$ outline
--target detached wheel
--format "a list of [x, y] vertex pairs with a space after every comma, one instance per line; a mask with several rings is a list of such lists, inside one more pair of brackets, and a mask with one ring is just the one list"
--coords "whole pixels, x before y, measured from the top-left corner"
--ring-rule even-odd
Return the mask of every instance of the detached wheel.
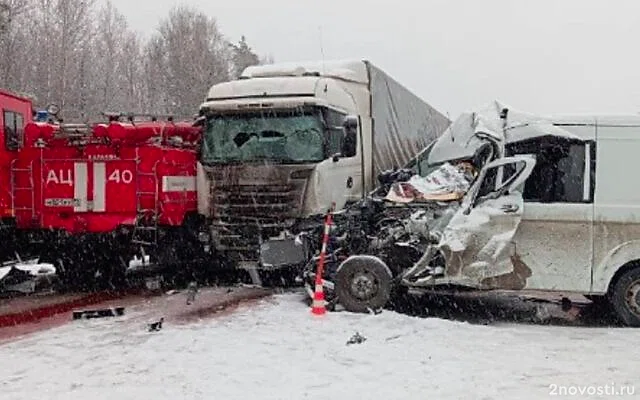
[[338, 269], [335, 280], [335, 289], [338, 301], [347, 311], [359, 313], [364, 313], [384, 307], [389, 300], [391, 292], [391, 286], [392, 277], [391, 272], [387, 266], [379, 259], [375, 257], [362, 257], [357, 256], [347, 259]]
[[628, 326], [635, 327], [640, 327], [640, 268], [635, 268], [624, 273], [617, 281], [610, 294], [610, 301], [619, 318]]

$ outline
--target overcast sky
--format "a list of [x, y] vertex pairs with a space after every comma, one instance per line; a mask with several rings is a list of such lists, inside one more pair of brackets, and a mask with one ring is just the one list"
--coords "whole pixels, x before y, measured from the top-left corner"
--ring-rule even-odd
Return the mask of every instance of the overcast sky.
[[223, 33], [235, 42], [243, 33], [257, 53], [273, 55], [276, 62], [321, 59], [321, 35], [325, 59], [368, 58], [430, 104], [453, 118], [463, 111], [496, 99], [522, 110], [539, 113], [639, 113], [640, 106], [640, 0], [319, 0], [226, 0], [113, 0], [114, 4], [126, 15], [132, 27], [146, 34], [153, 32], [157, 22], [176, 4], [190, 4], [216, 18]]

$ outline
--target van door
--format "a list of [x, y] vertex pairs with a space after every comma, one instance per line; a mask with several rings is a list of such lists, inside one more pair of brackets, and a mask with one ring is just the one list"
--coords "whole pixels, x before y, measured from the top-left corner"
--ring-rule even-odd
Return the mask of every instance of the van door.
[[524, 186], [523, 195], [525, 205], [521, 223], [514, 240], [519, 261], [529, 269], [532, 275], [527, 282], [527, 289], [585, 292], [590, 291], [594, 232], [593, 179], [595, 152], [595, 142], [569, 140], [565, 138], [545, 138], [515, 145], [514, 150], [519, 152], [534, 153], [538, 156], [536, 167]]
[[[524, 205], [520, 188], [532, 172], [536, 162], [532, 156], [517, 156], [499, 159], [487, 164], [465, 197], [462, 205], [453, 217], [443, 232], [439, 246], [445, 261], [445, 278], [437, 280], [436, 284], [453, 284], [481, 288], [523, 289], [530, 274], [517, 263], [517, 255], [513, 239], [521, 220]], [[498, 182], [498, 176], [504, 176], [502, 183]]]

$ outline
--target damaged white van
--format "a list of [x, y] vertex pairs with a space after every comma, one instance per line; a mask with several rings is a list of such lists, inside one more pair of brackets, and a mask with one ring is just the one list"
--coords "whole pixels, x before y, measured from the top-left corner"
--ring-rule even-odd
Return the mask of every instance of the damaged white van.
[[[640, 327], [640, 186], [633, 184], [630, 161], [640, 152], [640, 117], [589, 116], [577, 117], [541, 117], [514, 111], [496, 101], [484, 108], [461, 115], [438, 140], [416, 157], [412, 166], [415, 174], [407, 181], [393, 183], [381, 196], [372, 196], [353, 207], [335, 215], [330, 254], [323, 275], [328, 300], [357, 313], [383, 307], [397, 287], [406, 287], [535, 290], [583, 294], [595, 301], [609, 301], [624, 324]], [[462, 194], [459, 183], [446, 195], [447, 182], [429, 177], [461, 162], [476, 168]], [[305, 270], [305, 282], [312, 282], [315, 276], [315, 258]], [[404, 190], [393, 190], [394, 185], [404, 185]], [[310, 244], [312, 249], [319, 249], [318, 242]]]

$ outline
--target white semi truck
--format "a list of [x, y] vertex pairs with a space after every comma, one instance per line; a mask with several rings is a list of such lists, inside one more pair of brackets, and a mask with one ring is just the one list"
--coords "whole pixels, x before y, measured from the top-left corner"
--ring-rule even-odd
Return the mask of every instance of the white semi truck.
[[325, 213], [334, 202], [337, 210], [360, 199], [377, 185], [376, 178], [380, 172], [403, 165], [446, 130], [450, 123], [446, 117], [368, 61], [357, 60], [276, 64], [248, 67], [238, 80], [213, 85], [199, 111], [206, 126], [198, 170], [199, 212], [208, 218], [207, 231], [201, 233], [200, 240], [218, 256], [234, 266], [250, 270], [277, 269], [303, 263], [307, 256], [294, 242], [296, 228], [308, 217]]

